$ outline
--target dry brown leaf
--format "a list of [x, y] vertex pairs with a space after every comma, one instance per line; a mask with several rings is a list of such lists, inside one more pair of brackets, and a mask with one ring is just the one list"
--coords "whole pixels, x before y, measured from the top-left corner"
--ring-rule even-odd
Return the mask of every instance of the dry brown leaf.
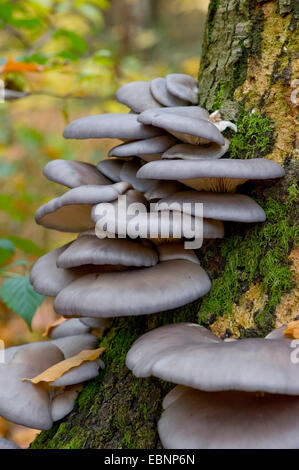
[[57, 326], [67, 320], [63, 317], [61, 317], [61, 318], [51, 324], [47, 326], [42, 336], [45, 337], [50, 337], [51, 332], [57, 327], [55, 326]]
[[284, 332], [285, 337], [286, 336], [290, 336], [295, 339], [299, 339], [299, 320], [295, 321], [293, 321], [288, 324]]
[[42, 382], [51, 383], [59, 378], [72, 369], [75, 368], [88, 361], [94, 361], [104, 352], [105, 348], [101, 348], [93, 350], [83, 350], [78, 354], [63, 361], [62, 361], [47, 369], [37, 376], [31, 379], [25, 378], [21, 380], [25, 381], [30, 382], [36, 385]]

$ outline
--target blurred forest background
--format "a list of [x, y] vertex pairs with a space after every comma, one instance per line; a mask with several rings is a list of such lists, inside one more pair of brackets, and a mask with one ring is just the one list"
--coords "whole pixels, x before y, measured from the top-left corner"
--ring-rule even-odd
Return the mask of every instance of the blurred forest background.
[[[34, 223], [34, 213], [40, 205], [63, 192], [63, 188], [46, 180], [42, 174], [43, 167], [49, 160], [58, 158], [80, 160], [96, 163], [105, 157], [109, 149], [118, 143], [111, 141], [64, 141], [61, 133], [68, 122], [80, 116], [106, 112], [126, 112], [126, 108], [112, 100], [115, 92], [122, 84], [135, 80], [148, 80], [174, 72], [183, 72], [197, 77], [205, 18], [209, 0], [0, 0], [0, 79], [5, 83], [5, 102], [0, 102], [0, 332], [0, 338], [7, 347], [41, 339], [45, 327], [56, 319], [50, 300], [34, 293], [28, 281], [29, 269], [39, 256], [71, 240], [74, 236], [44, 229]], [[10, 424], [0, 418], [0, 437], [10, 438], [23, 447], [27, 447], [37, 431]]]

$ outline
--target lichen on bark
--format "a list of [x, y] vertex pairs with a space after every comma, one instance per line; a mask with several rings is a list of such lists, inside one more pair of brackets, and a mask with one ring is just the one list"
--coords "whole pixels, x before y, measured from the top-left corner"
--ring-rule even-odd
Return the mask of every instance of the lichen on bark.
[[275, 326], [295, 317], [294, 303], [296, 282], [293, 262], [297, 259], [295, 248], [298, 163], [296, 157], [294, 126], [299, 112], [290, 99], [292, 89], [290, 85], [298, 69], [298, 56], [295, 49], [298, 42], [296, 2], [289, 0], [270, 1], [246, 0], [211, 0], [206, 27], [199, 76], [200, 104], [211, 110], [220, 107], [225, 118], [235, 119], [241, 132], [231, 137], [232, 145], [228, 158], [252, 158], [262, 156], [276, 161], [285, 166], [286, 177], [278, 182], [273, 181], [245, 184], [240, 191], [252, 195], [265, 209], [268, 219], [267, 223], [250, 226], [227, 223], [225, 240], [206, 242], [199, 254], [202, 264], [212, 278], [212, 289], [204, 299], [171, 312], [142, 317], [131, 317], [113, 320], [100, 344], [107, 348], [103, 358], [107, 366], [94, 381], [89, 382], [80, 395], [73, 412], [49, 431], [41, 433], [32, 444], [31, 448], [156, 448], [159, 444], [156, 427], [160, 415], [162, 398], [173, 385], [154, 379], [136, 379], [126, 368], [124, 362], [126, 353], [135, 339], [149, 329], [166, 323], [182, 321], [197, 321], [209, 327], [220, 336], [263, 336]]

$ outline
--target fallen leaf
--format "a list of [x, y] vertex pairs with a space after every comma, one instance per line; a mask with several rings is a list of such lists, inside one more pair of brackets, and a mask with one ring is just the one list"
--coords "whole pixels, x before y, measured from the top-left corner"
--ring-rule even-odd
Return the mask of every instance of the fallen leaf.
[[284, 335], [287, 336], [291, 337], [295, 339], [299, 339], [299, 320], [295, 321], [293, 321], [288, 324], [284, 332]]
[[47, 326], [43, 334], [41, 335], [44, 337], [50, 337], [51, 332], [57, 327], [55, 326], [57, 326], [67, 320], [63, 317], [61, 317], [61, 318]]
[[93, 350], [83, 350], [78, 354], [65, 360], [58, 363], [42, 372], [41, 374], [31, 379], [26, 378], [22, 379], [23, 381], [30, 382], [34, 384], [38, 384], [41, 382], [51, 383], [59, 378], [72, 369], [78, 367], [85, 362], [90, 361], [94, 361], [104, 352], [105, 348], [101, 348]]

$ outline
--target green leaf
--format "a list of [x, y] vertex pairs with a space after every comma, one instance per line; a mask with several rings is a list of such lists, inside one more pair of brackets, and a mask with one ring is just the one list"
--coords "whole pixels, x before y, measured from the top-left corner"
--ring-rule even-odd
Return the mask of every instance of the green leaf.
[[88, 45], [84, 38], [72, 31], [64, 29], [57, 29], [53, 35], [53, 38], [58, 39], [64, 38], [64, 39], [68, 40], [70, 47], [71, 51], [76, 53], [83, 54], [87, 51], [88, 47]]
[[0, 238], [0, 265], [4, 264], [14, 252], [14, 245], [10, 240], [2, 238]]
[[44, 299], [45, 297], [35, 292], [29, 280], [29, 277], [15, 276], [17, 277], [12, 277], [4, 281], [0, 292], [0, 296], [5, 304], [18, 315], [22, 317], [31, 329], [31, 325], [32, 319], [38, 307]]

